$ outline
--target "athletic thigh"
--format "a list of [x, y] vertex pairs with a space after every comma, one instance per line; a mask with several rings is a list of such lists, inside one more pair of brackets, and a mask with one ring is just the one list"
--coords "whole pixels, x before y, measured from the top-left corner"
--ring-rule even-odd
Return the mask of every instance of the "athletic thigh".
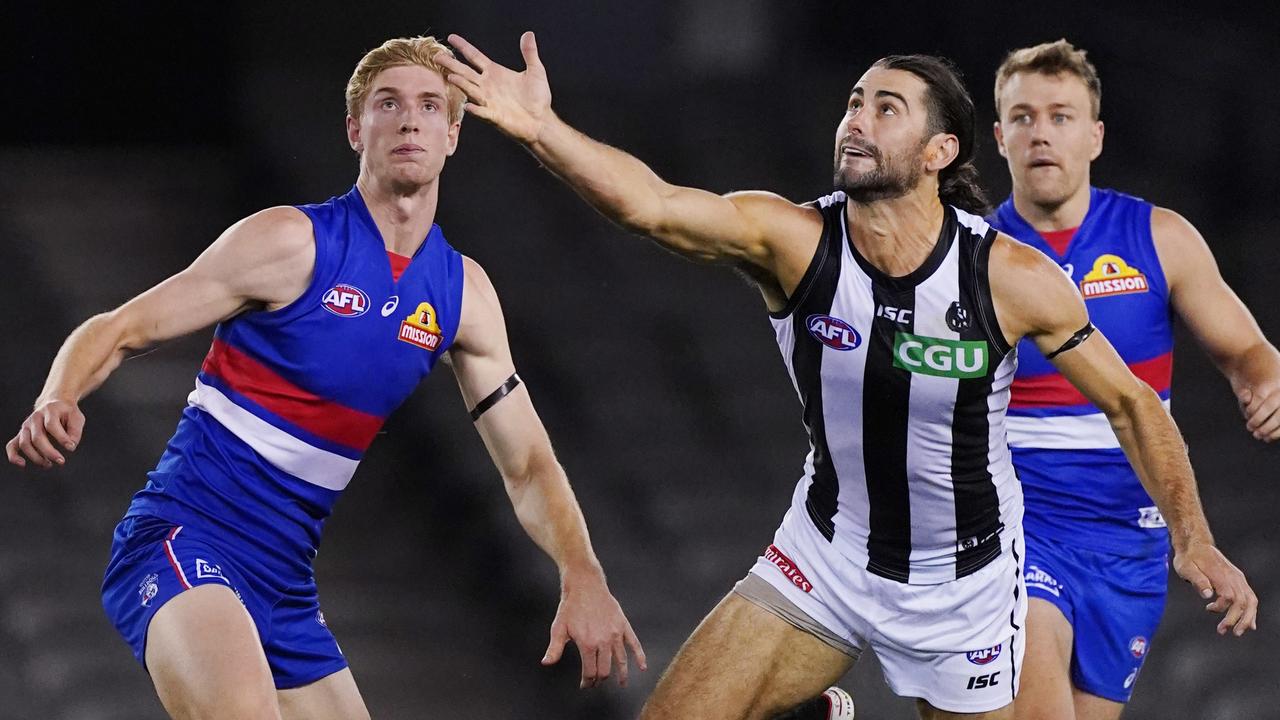
[[1028, 601], [1027, 644], [1019, 692], [1015, 700], [1015, 717], [1019, 720], [1071, 720], [1075, 717], [1072, 684], [1070, 673], [1073, 637], [1072, 626], [1060, 608], [1048, 600], [1033, 596]]
[[917, 699], [917, 710], [922, 720], [1014, 720], [1014, 707], [1009, 705], [993, 711], [976, 713], [958, 713], [950, 712], [933, 707], [928, 701]]
[[1075, 720], [1118, 720], [1123, 712], [1125, 705], [1121, 703], [1097, 696], [1076, 688], [1073, 692], [1073, 697], [1075, 712]]
[[277, 694], [283, 720], [368, 720], [370, 716], [349, 668], [343, 669], [302, 687], [279, 690]]
[[254, 622], [231, 588], [221, 584], [204, 584], [181, 592], [160, 607], [150, 621], [146, 639], [145, 662], [162, 703], [171, 716], [178, 720], [189, 718], [234, 718], [246, 720], [281, 720], [275, 688]]
[[768, 718], [820, 694], [844, 674], [855, 659], [740, 596], [730, 592], [702, 622], [674, 658], [643, 710], [641, 720], [698, 718], [702, 720], [752, 720]]

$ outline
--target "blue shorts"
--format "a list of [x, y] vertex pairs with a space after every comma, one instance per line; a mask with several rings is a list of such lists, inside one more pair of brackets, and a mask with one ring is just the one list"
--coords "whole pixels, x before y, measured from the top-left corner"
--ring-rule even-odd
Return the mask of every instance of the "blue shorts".
[[105, 612], [144, 666], [148, 625], [158, 609], [182, 591], [203, 584], [225, 585], [233, 591], [247, 609], [257, 629], [277, 689], [304, 686], [347, 667], [347, 663], [320, 610], [314, 577], [283, 580], [253, 560], [253, 554], [222, 536], [151, 517], [127, 517], [116, 526], [110, 559], [101, 591]]
[[1059, 608], [1073, 628], [1074, 638], [1071, 662], [1071, 678], [1075, 687], [1085, 692], [1120, 703], [1128, 702], [1138, 674], [1148, 652], [1164, 608], [1168, 579], [1168, 560], [1165, 554], [1142, 558], [1132, 558], [1082, 550], [1051, 540], [1034, 536], [1028, 532], [1026, 539], [1027, 554], [1024, 573], [1028, 597], [1046, 600]]

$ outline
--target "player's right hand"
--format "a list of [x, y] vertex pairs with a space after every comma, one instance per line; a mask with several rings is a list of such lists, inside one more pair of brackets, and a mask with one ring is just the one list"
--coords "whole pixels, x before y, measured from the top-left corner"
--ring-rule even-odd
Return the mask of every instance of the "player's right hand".
[[6, 444], [6, 452], [9, 462], [23, 468], [30, 462], [41, 467], [48, 468], [65, 463], [65, 457], [55, 444], [67, 452], [74, 451], [80, 441], [85, 420], [77, 404], [66, 400], [55, 399], [40, 403], [23, 423], [17, 435]]
[[448, 35], [448, 41], [466, 62], [440, 52], [434, 59], [448, 71], [447, 81], [465, 92], [468, 102], [465, 111], [491, 123], [501, 131], [524, 144], [532, 144], [537, 140], [545, 121], [551, 117], [551, 94], [545, 69], [539, 58], [534, 33], [525, 32], [519, 41], [526, 68], [523, 72], [517, 72], [493, 61], [473, 45], [458, 35]]

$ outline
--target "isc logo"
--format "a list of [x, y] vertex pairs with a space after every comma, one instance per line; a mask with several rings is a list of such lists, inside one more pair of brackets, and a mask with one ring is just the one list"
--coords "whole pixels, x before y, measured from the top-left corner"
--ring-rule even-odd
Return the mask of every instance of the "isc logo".
[[326, 292], [322, 299], [322, 304], [327, 311], [342, 317], [356, 317], [365, 313], [369, 306], [369, 297], [361, 290], [351, 285], [345, 284], [338, 284]]
[[853, 327], [843, 320], [829, 315], [816, 314], [808, 317], [806, 325], [811, 335], [825, 346], [840, 351], [848, 351], [857, 348], [861, 343], [861, 337]]
[[980, 689], [989, 687], [993, 687], [999, 684], [998, 679], [1000, 672], [998, 671], [989, 675], [971, 676], [966, 689]]

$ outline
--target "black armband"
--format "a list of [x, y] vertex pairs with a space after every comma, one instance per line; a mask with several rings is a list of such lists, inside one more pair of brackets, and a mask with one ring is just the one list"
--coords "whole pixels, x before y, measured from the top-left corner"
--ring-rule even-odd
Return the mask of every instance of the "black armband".
[[1063, 353], [1076, 347], [1082, 343], [1095, 332], [1096, 328], [1090, 321], [1086, 325], [1074, 334], [1056, 350], [1045, 357], [1050, 360]]
[[498, 402], [509, 394], [522, 383], [518, 373], [513, 373], [505, 382], [494, 391], [483, 399], [470, 411], [470, 415], [473, 422], [479, 419], [480, 416]]

